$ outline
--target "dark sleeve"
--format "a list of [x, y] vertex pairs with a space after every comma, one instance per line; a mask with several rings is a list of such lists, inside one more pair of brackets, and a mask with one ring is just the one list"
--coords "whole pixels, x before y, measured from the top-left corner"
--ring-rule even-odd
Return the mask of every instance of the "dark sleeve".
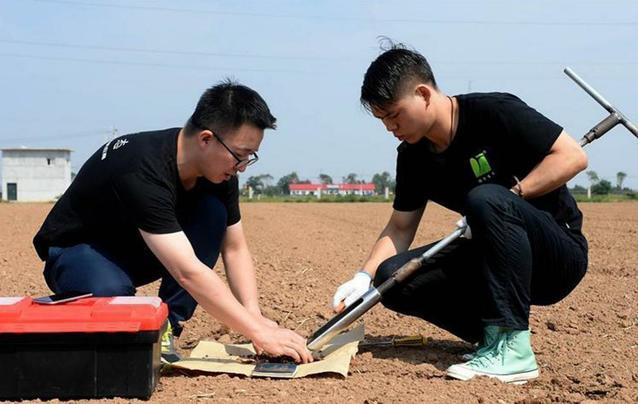
[[157, 179], [149, 178], [138, 172], [132, 172], [119, 177], [113, 181], [113, 188], [124, 209], [137, 228], [152, 234], [164, 234], [182, 231], [176, 216], [176, 198], [173, 189], [167, 184]]
[[419, 169], [414, 153], [410, 153], [405, 144], [401, 144], [397, 159], [395, 196], [393, 204], [393, 209], [406, 212], [417, 210], [425, 206], [427, 202], [426, 186], [421, 175], [424, 168]]
[[563, 128], [528, 105], [513, 95], [508, 95], [499, 100], [497, 107], [491, 111], [499, 122], [504, 126], [505, 142], [510, 145], [512, 155], [521, 156], [530, 169], [541, 161], [549, 152], [552, 146], [560, 134]]
[[240, 221], [241, 217], [239, 206], [239, 192], [238, 177], [234, 176], [228, 181], [228, 185], [227, 192], [222, 197], [222, 201], [226, 208], [227, 212], [227, 226], [230, 226]]

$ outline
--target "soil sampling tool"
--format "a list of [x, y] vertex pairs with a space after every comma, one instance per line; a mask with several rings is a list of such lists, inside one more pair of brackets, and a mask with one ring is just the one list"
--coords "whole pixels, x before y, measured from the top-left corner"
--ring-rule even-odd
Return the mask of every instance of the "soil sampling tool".
[[638, 126], [632, 122], [616, 108], [609, 103], [603, 96], [585, 82], [575, 73], [569, 68], [564, 69], [565, 74], [571, 78], [604, 108], [611, 114], [605, 118], [585, 134], [581, 140], [579, 145], [584, 146], [592, 142], [600, 137], [620, 123], [624, 125], [632, 134], [638, 138]]
[[[357, 300], [331, 319], [310, 337], [307, 344], [308, 349], [312, 351], [318, 351], [335, 336], [339, 334], [379, 302], [384, 294], [396, 285], [402, 283], [418, 270], [427, 260], [460, 237], [471, 238], [465, 217], [456, 223], [456, 229], [450, 234], [436, 244], [423, 254], [409, 261], [401, 267], [387, 280], [376, 288], [372, 287]], [[585, 134], [579, 143], [583, 147], [599, 138], [618, 124], [622, 124], [633, 134], [638, 138], [638, 127], [569, 68], [563, 71], [603, 107], [607, 110], [610, 114]]]
[[400, 337], [396, 337], [389, 339], [373, 341], [368, 340], [364, 340], [359, 343], [359, 347], [421, 347], [426, 345], [426, 339], [421, 335], [411, 335], [413, 336]]

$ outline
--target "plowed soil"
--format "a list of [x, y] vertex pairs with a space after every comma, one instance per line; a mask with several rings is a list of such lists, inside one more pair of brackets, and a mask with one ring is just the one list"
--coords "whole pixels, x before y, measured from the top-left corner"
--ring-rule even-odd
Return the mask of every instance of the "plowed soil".
[[[209, 401], [266, 402], [367, 402], [442, 402], [465, 403], [478, 402], [533, 403], [556, 402], [638, 402], [638, 203], [603, 204], [580, 204], [586, 220], [584, 229], [590, 244], [590, 267], [585, 279], [568, 298], [551, 307], [533, 307], [530, 321], [533, 334], [533, 344], [542, 372], [537, 380], [521, 386], [506, 385], [493, 380], [481, 379], [463, 382], [446, 379], [444, 370], [471, 349], [468, 344], [421, 320], [392, 313], [379, 305], [365, 316], [367, 338], [374, 339], [421, 334], [428, 339], [424, 347], [389, 347], [362, 348], [351, 364], [350, 375], [346, 378], [327, 376], [290, 380], [251, 379], [225, 375], [190, 375], [175, 373], [162, 376], [151, 402]], [[262, 311], [274, 320], [305, 335], [309, 335], [330, 318], [329, 301], [336, 287], [349, 278], [364, 259], [391, 212], [391, 204], [300, 204], [250, 203], [242, 205], [243, 222], [258, 272]], [[40, 295], [50, 293], [41, 275], [43, 266], [32, 247], [31, 240], [52, 205], [48, 204], [0, 204], [0, 296]], [[236, 342], [244, 339], [227, 329], [199, 308], [178, 342], [178, 349], [185, 354], [201, 339], [216, 339], [222, 342]], [[452, 228], [458, 216], [435, 205], [428, 207], [414, 245], [421, 245], [446, 235]], [[155, 283], [139, 289], [138, 295], [154, 295], [159, 284]], [[223, 274], [221, 259], [215, 270]], [[96, 401], [129, 402], [122, 399]]]

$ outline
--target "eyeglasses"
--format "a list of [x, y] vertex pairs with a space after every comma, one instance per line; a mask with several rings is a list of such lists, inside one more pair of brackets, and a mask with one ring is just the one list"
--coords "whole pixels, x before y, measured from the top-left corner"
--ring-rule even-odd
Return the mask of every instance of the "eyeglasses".
[[249, 157], [245, 159], [240, 158], [232, 149], [228, 147], [218, 135], [211, 129], [193, 122], [194, 126], [204, 130], [209, 130], [215, 138], [233, 157], [236, 161], [234, 168], [237, 170], [241, 170], [257, 162], [259, 158], [256, 152], [250, 153]]
[[229, 148], [216, 133], [209, 129], [215, 138], [234, 158], [237, 161], [234, 168], [238, 170], [244, 169], [249, 166], [257, 162], [259, 158], [256, 152], [250, 153], [249, 157], [245, 159], [241, 159], [238, 155]]
[[210, 129], [199, 125], [194, 125], [201, 129], [204, 129], [212, 133], [215, 138], [228, 152], [232, 156], [237, 160], [234, 168], [237, 170], [242, 170], [245, 168], [254, 164], [259, 160], [259, 156], [254, 152], [250, 153], [247, 159], [243, 159], [238, 156], [235, 152], [231, 150], [217, 134]]

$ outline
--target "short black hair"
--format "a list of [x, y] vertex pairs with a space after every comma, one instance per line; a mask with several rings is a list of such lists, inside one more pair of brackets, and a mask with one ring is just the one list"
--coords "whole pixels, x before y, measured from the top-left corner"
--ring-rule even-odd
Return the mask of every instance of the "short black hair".
[[186, 134], [192, 134], [198, 129], [208, 129], [220, 132], [220, 134], [235, 130], [244, 124], [251, 124], [260, 129], [276, 129], [276, 119], [271, 113], [265, 101], [257, 92], [246, 86], [240, 84], [229, 79], [225, 80], [206, 90], [200, 98], [194, 112], [185, 125]]
[[419, 83], [432, 85], [436, 89], [437, 85], [431, 68], [425, 57], [415, 50], [409, 49], [401, 43], [395, 43], [387, 38], [382, 38], [381, 47], [383, 51], [370, 65], [365, 74], [361, 90], [360, 102], [367, 110], [371, 111], [372, 107], [383, 108], [396, 102], [402, 95], [408, 85]]

